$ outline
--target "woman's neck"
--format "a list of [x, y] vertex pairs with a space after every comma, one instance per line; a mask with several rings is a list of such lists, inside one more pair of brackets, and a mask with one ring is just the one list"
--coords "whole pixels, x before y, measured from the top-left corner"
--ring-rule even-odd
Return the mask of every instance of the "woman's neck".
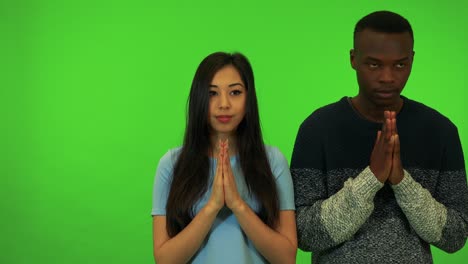
[[237, 141], [235, 136], [233, 135], [225, 135], [220, 134], [216, 135], [211, 136], [211, 142], [210, 155], [214, 157], [217, 157], [219, 153], [219, 146], [220, 140], [225, 141], [226, 141], [227, 139], [229, 148], [228, 147], [229, 156], [233, 156], [237, 155]]

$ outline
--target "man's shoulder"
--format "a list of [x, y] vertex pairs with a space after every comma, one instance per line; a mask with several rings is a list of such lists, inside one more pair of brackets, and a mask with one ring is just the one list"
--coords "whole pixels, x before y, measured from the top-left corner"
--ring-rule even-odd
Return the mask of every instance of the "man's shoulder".
[[341, 99], [337, 101], [323, 106], [315, 110], [303, 121], [302, 126], [307, 125], [311, 123], [324, 122], [328, 122], [331, 120], [336, 120], [337, 118], [345, 109], [347, 105], [347, 97], [342, 97]]
[[405, 111], [409, 117], [413, 120], [417, 120], [421, 122], [425, 125], [441, 127], [455, 127], [452, 121], [446, 116], [437, 110], [421, 102], [411, 99], [404, 97], [406, 107]]

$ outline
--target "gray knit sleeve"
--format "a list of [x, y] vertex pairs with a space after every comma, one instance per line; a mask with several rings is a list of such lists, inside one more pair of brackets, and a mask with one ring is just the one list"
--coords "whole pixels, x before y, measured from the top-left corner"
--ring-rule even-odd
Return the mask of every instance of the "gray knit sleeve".
[[[355, 178], [351, 178], [346, 181], [342, 189], [328, 198], [323, 200], [316, 200], [312, 205], [298, 206], [296, 213], [298, 234], [299, 248], [306, 251], [322, 251], [339, 244], [351, 238], [355, 234], [370, 215], [374, 208], [373, 199], [378, 190], [383, 187], [383, 184], [377, 180], [368, 167]], [[301, 193], [308, 192], [312, 193], [321, 191], [313, 188], [321, 181], [317, 180], [315, 184], [302, 182], [298, 180], [295, 181], [295, 191]], [[292, 172], [300, 179], [312, 179], [321, 177], [319, 175], [313, 176], [312, 174], [320, 172], [311, 170], [305, 171], [296, 170]], [[296, 174], [308, 174], [310, 175], [298, 175]]]
[[432, 196], [429, 191], [424, 188], [417, 182], [413, 179], [407, 171], [404, 171], [404, 178], [398, 185], [392, 185], [396, 199], [399, 205], [413, 228], [422, 239], [429, 243], [433, 243], [440, 240], [442, 235], [442, 230], [446, 223], [447, 217], [447, 210], [445, 206], [435, 200]]
[[[412, 178], [406, 170], [403, 180], [399, 184], [392, 186], [397, 202], [406, 216], [411, 226], [422, 239], [448, 252], [454, 252], [460, 249], [464, 246], [468, 232], [468, 216], [465, 209], [459, 210], [460, 206], [465, 207], [468, 205], [462, 203], [467, 198], [466, 187], [466, 183], [464, 171], [454, 172], [448, 172], [441, 176], [443, 180], [439, 183], [439, 187], [445, 190], [440, 194], [444, 197], [438, 197], [439, 201], [433, 197], [431, 193]], [[458, 184], [455, 179], [462, 179]], [[459, 199], [452, 199], [458, 196], [460, 196]]]

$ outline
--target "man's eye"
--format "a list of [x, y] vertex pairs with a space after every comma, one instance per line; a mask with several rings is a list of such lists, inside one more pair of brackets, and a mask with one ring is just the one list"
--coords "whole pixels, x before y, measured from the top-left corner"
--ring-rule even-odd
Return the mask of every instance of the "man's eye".
[[374, 69], [379, 67], [380, 66], [376, 63], [368, 63], [369, 68]]
[[407, 65], [403, 63], [398, 63], [394, 66], [396, 66], [396, 68], [403, 68]]

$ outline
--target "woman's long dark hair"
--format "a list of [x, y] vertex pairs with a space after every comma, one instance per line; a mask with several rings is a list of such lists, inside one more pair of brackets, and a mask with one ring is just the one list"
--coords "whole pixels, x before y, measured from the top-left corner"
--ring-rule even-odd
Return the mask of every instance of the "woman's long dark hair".
[[247, 93], [244, 118], [236, 130], [239, 159], [246, 183], [251, 195], [256, 198], [261, 206], [259, 216], [270, 228], [275, 226], [279, 217], [279, 210], [278, 193], [275, 180], [271, 170], [263, 142], [259, 118], [259, 114], [252, 68], [247, 58], [239, 53], [230, 54], [222, 52], [218, 52], [209, 55], [201, 62], [194, 76], [188, 101], [188, 115], [183, 145], [174, 168], [172, 181], [166, 207], [166, 226], [169, 236], [173, 237], [189, 224], [194, 215], [194, 205], [208, 189], [210, 162], [209, 157], [210, 149], [210, 126], [208, 122], [209, 96], [209, 86], [216, 72], [228, 65], [235, 66], [246, 86]]

